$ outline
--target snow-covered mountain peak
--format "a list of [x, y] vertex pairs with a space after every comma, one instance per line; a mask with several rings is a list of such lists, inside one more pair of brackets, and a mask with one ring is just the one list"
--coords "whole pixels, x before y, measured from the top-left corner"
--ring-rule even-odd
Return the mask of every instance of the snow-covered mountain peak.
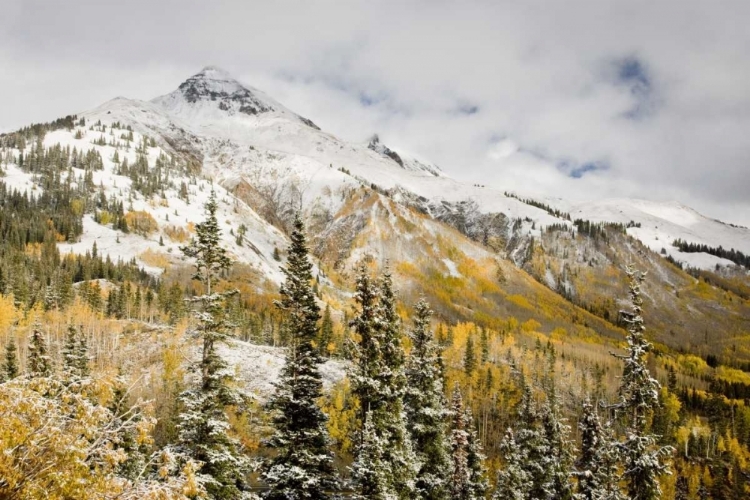
[[404, 163], [402, 158], [394, 151], [389, 148], [384, 144], [381, 143], [378, 135], [374, 134], [371, 138], [368, 144], [368, 148], [376, 152], [381, 155], [391, 159], [402, 167], [404, 167]]
[[208, 66], [182, 83], [177, 90], [168, 96], [181, 97], [189, 103], [206, 102], [211, 102], [224, 111], [242, 113], [248, 115], [255, 115], [277, 110], [271, 101], [258, 95], [256, 90], [242, 84], [225, 71], [212, 66]]
[[238, 80], [226, 71], [214, 66], [208, 66], [182, 82], [176, 90], [166, 95], [155, 98], [151, 102], [187, 124], [215, 124], [231, 117], [236, 125], [242, 123], [254, 127], [261, 121], [284, 119], [318, 129], [314, 123], [296, 114], [263, 92]]

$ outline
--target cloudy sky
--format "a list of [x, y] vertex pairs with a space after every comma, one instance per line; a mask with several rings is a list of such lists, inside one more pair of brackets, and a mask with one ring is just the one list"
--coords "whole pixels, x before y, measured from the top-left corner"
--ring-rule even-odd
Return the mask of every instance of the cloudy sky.
[[205, 2], [205, 7], [189, 5], [196, 2], [130, 0], [126, 2], [3, 0], [0, 23], [0, 131], [92, 108], [116, 95], [146, 99], [172, 91], [184, 79], [209, 64], [221, 66], [242, 81], [259, 88], [332, 133], [360, 142], [376, 131], [387, 145], [434, 161], [452, 176], [525, 193], [578, 200], [622, 196], [679, 201], [725, 221], [750, 225], [750, 38], [748, 1], [538, 1], [288, 2]]

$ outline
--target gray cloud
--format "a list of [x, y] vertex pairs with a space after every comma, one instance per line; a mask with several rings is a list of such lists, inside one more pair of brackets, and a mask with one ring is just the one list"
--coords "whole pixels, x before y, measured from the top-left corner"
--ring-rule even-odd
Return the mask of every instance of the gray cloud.
[[0, 30], [0, 130], [90, 108], [117, 95], [146, 99], [168, 92], [207, 63], [222, 66], [244, 81], [262, 89], [326, 129], [350, 140], [363, 140], [376, 131], [385, 143], [434, 161], [454, 176], [531, 194], [586, 199], [595, 196], [634, 196], [682, 201], [714, 217], [750, 225], [750, 142], [746, 138], [750, 125], [750, 31], [744, 26], [750, 17], [750, 4], [744, 1], [708, 2], [583, 1], [540, 2], [211, 2], [199, 7], [184, 2], [42, 2], [4, 1]]

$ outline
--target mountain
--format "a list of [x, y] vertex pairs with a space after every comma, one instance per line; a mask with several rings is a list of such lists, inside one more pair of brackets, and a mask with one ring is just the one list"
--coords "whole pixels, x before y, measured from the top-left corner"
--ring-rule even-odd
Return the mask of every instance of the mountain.
[[[123, 233], [112, 223], [102, 222], [103, 208], [89, 208], [83, 216], [83, 234], [75, 241], [59, 242], [61, 252], [86, 253], [96, 241], [99, 253], [137, 262], [154, 275], [185, 265], [178, 249], [202, 214], [202, 206], [212, 188], [218, 192], [224, 242], [235, 259], [246, 266], [258, 288], [271, 291], [282, 278], [275, 255], [287, 245], [286, 235], [293, 214], [300, 210], [306, 218], [322, 286], [343, 303], [349, 295], [353, 265], [365, 259], [393, 265], [405, 301], [425, 293], [446, 321], [476, 320], [491, 323], [510, 317], [541, 322], [542, 330], [588, 328], [605, 337], [619, 338], [618, 312], [626, 295], [623, 265], [631, 261], [651, 271], [655, 281], [647, 293], [655, 339], [670, 347], [750, 360], [750, 347], [736, 346], [750, 322], [748, 273], [718, 249], [734, 249], [742, 256], [750, 254], [750, 230], [718, 222], [677, 203], [625, 199], [576, 204], [559, 199], [536, 200], [495, 187], [472, 185], [453, 178], [434, 164], [389, 147], [376, 134], [364, 143], [348, 142], [324, 130], [257, 89], [239, 82], [220, 68], [206, 67], [168, 94], [147, 102], [119, 97], [78, 115], [74, 125], [57, 127], [44, 135], [43, 146], [92, 151], [101, 156], [101, 168], [90, 171], [90, 191], [134, 214], [146, 213], [155, 223], [149, 231]], [[38, 183], [37, 175], [17, 162], [8, 162], [2, 182], [18, 190], [34, 191]], [[676, 240], [706, 246], [693, 253], [682, 252], [671, 244]], [[10, 148], [12, 155], [33, 157], [33, 143]], [[713, 329], [714, 342], [703, 342], [705, 330]], [[692, 268], [692, 276], [665, 258]], [[78, 180], [88, 169], [71, 169]]]

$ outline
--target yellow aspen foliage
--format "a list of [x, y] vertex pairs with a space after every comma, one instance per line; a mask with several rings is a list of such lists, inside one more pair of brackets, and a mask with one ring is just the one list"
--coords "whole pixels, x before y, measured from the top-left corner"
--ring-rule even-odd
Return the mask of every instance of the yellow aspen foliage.
[[525, 322], [521, 324], [521, 330], [528, 333], [529, 332], [537, 332], [542, 325], [537, 321], [533, 319], [530, 319]]
[[0, 295], [0, 334], [5, 335], [13, 324], [21, 318], [22, 314], [16, 308], [14, 304], [14, 299], [12, 295]]
[[137, 484], [116, 475], [117, 468], [126, 458], [126, 454], [116, 446], [120, 433], [127, 427], [140, 438], [147, 439], [154, 422], [152, 418], [145, 416], [136, 422], [123, 423], [103, 406], [95, 404], [82, 393], [71, 389], [57, 381], [45, 378], [31, 379], [20, 378], [0, 385], [0, 450], [0, 498], [39, 499], [59, 500], [75, 498], [98, 499], [110, 498], [145, 499], [186, 499], [184, 492], [191, 481], [190, 474], [177, 475], [162, 482], [143, 481]]
[[324, 396], [321, 406], [322, 411], [328, 416], [328, 420], [327, 424], [329, 435], [339, 450], [345, 454], [350, 454], [353, 450], [353, 442], [352, 437], [354, 432], [357, 427], [357, 421], [359, 409], [359, 403], [354, 395], [351, 394], [351, 389], [349, 379], [343, 379], [332, 387], [328, 395]]
[[158, 229], [158, 225], [157, 223], [151, 214], [145, 211], [132, 211], [125, 214], [125, 219], [130, 230], [135, 233], [141, 235], [146, 236], [152, 233]]

